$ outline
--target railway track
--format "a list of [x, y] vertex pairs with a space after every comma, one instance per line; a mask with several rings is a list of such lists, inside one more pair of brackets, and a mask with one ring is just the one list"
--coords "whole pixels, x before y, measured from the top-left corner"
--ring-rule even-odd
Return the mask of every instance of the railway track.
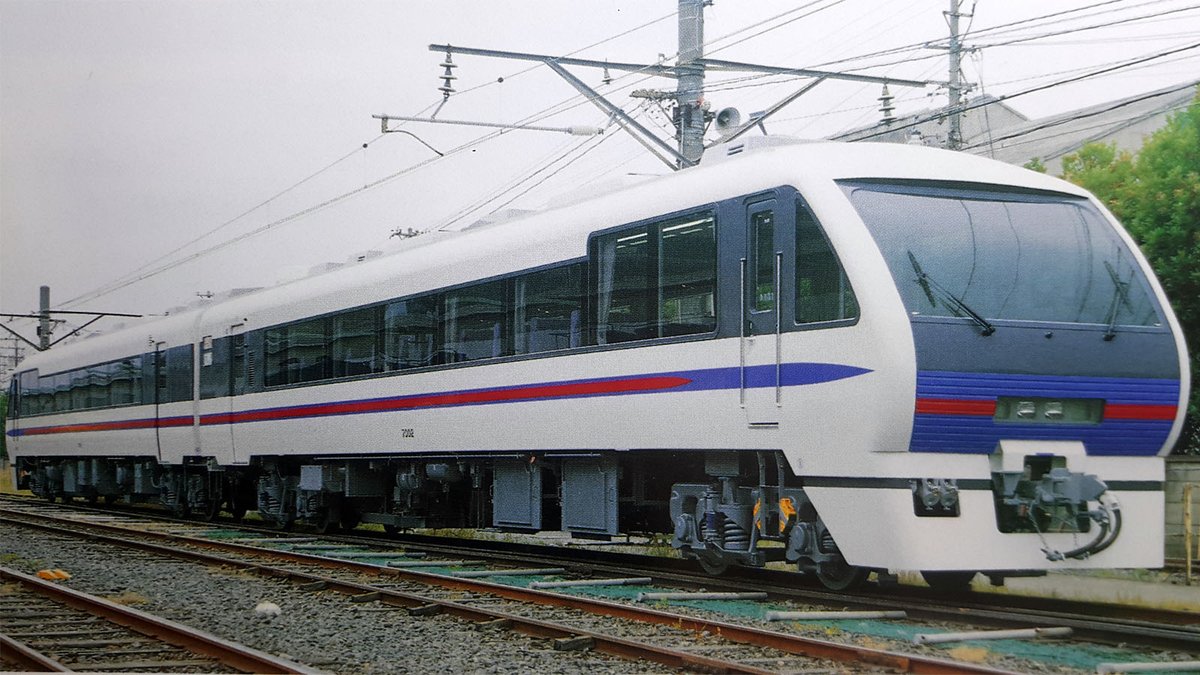
[[3, 509], [0, 523], [38, 528], [47, 533], [87, 538], [91, 542], [133, 548], [159, 555], [171, 555], [207, 565], [222, 566], [288, 580], [311, 592], [340, 592], [354, 602], [375, 604], [420, 616], [446, 614], [489, 628], [504, 628], [551, 639], [557, 649], [591, 649], [603, 653], [690, 671], [761, 673], [849, 667], [874, 671], [938, 673], [1002, 673], [1004, 669], [921, 654], [882, 650], [685, 614], [658, 607], [640, 606], [575, 594], [532, 589], [482, 580], [381, 565], [376, 552], [374, 563], [332, 556], [337, 544], [313, 545], [313, 552], [267, 549], [259, 545], [181, 535], [173, 532], [131, 531], [129, 522], [119, 526], [110, 519], [90, 522], [26, 509]]
[[[997, 672], [984, 667], [892, 652], [864, 649], [859, 645], [830, 646], [828, 639], [802, 643], [778, 630], [768, 630], [688, 614], [686, 609], [660, 603], [653, 610], [559, 593], [544, 594], [527, 589], [470, 580], [466, 576], [495, 577], [496, 570], [476, 571], [486, 555], [481, 542], [422, 542], [419, 553], [409, 545], [399, 560], [387, 561], [398, 553], [373, 551], [370, 546], [396, 549], [396, 542], [366, 536], [300, 537], [242, 527], [241, 543], [203, 538], [213, 526], [165, 519], [165, 524], [111, 515], [75, 516], [100, 520], [75, 524], [88, 529], [101, 529], [119, 537], [129, 526], [157, 530], [144, 536], [170, 542], [185, 534], [189, 546], [214, 548], [265, 575], [285, 577], [312, 590], [340, 591], [359, 601], [369, 601], [420, 613], [445, 613], [489, 626], [506, 626], [525, 633], [554, 639], [556, 648], [590, 648], [606, 653], [649, 661], [677, 668], [750, 672], [812, 667], [811, 663], [789, 663], [780, 653], [895, 670], [917, 672]], [[1099, 619], [1061, 611], [1049, 613], [1034, 608], [1006, 611], [954, 601], [864, 595], [846, 596], [794, 587], [796, 575], [767, 573], [760, 579], [721, 579], [722, 590], [763, 591], [792, 602], [840, 607], [903, 608], [914, 617], [998, 627], [1066, 626], [1091, 639], [1162, 646], [1193, 654], [1200, 651], [1196, 614], [1141, 612], [1136, 619]], [[636, 646], [598, 630], [579, 630], [547, 620], [521, 621], [522, 606], [548, 602], [550, 607], [684, 630], [682, 635], [665, 638], [671, 646], [652, 655], [635, 653]], [[686, 588], [698, 584], [713, 589], [717, 580], [681, 573], [603, 563], [559, 560], [575, 576], [626, 574], [650, 574], [656, 583]], [[521, 547], [506, 546], [510, 574], [512, 564], [524, 564], [520, 580], [566, 571], [544, 569], [555, 557], [543, 550], [537, 559]], [[246, 558], [266, 555], [289, 565], [253, 563]], [[738, 644], [715, 644], [707, 637], [717, 634]], [[757, 653], [734, 655], [740, 645], [759, 648]], [[638, 555], [640, 563], [660, 561]], [[529, 564], [544, 565], [540, 570], [528, 570]], [[274, 541], [277, 550], [261, 550]], [[419, 571], [431, 567], [440, 575]], [[39, 513], [48, 507], [34, 502]], [[474, 558], [456, 563], [449, 558]], [[206, 564], [231, 564], [213, 559]], [[609, 560], [633, 556], [602, 556]], [[688, 634], [702, 637], [697, 643]]]
[[144, 612], [61, 586], [8, 568], [0, 567], [0, 639], [0, 661], [23, 670], [45, 672], [99, 671], [112, 672], [207, 672], [306, 673], [316, 672], [300, 664], [255, 650]]

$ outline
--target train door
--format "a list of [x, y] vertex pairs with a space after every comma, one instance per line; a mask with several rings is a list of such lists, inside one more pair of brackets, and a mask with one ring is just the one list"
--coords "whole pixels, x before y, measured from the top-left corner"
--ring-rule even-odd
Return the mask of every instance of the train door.
[[741, 357], [741, 400], [749, 426], [777, 426], [779, 422], [783, 383], [781, 378], [782, 334], [783, 321], [781, 297], [785, 291], [784, 282], [793, 263], [788, 253], [793, 245], [792, 213], [778, 207], [778, 201], [774, 198], [750, 203], [747, 208], [746, 256], [741, 260], [742, 322], [740, 341]]
[[161, 405], [167, 401], [167, 391], [166, 342], [156, 342], [153, 357], [153, 368], [154, 378], [153, 395], [155, 426], [155, 443], [159, 461], [162, 461], [161, 436]]

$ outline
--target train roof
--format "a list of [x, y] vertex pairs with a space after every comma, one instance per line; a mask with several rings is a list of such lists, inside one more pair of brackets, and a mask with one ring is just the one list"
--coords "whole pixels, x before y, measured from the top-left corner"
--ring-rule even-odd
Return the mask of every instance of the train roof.
[[752, 137], [710, 148], [702, 165], [603, 194], [588, 194], [556, 203], [552, 208], [474, 224], [459, 231], [431, 231], [408, 241], [397, 251], [254, 292], [208, 302], [201, 307], [68, 344], [28, 357], [18, 369], [39, 368], [48, 373], [86, 363], [95, 363], [153, 349], [158, 340], [173, 345], [192, 341], [198, 336], [224, 336], [235, 325], [251, 330], [346, 308], [365, 305], [586, 256], [586, 240], [592, 232], [785, 185], [797, 187], [802, 193], [832, 189], [835, 180], [868, 179], [950, 180], [1002, 185], [1087, 196], [1084, 190], [1062, 180], [978, 156], [919, 146], [881, 143], [804, 142], [776, 137]]

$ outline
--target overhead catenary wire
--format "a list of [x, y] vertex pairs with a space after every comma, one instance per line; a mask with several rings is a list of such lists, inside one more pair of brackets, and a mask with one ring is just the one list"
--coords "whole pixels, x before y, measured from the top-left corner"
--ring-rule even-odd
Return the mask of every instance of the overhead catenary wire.
[[[242, 241], [249, 237], [273, 227], [316, 212], [360, 193], [364, 190], [425, 167], [429, 162], [423, 162], [407, 168], [373, 183], [325, 201], [303, 210], [269, 223], [265, 226], [230, 240], [224, 244], [202, 251], [199, 255], [203, 255], [214, 250], [219, 250], [227, 245]], [[246, 214], [242, 214], [232, 220], [222, 224], [208, 233], [192, 240], [169, 253], [154, 260], [125, 275], [122, 279], [126, 277], [136, 277], [135, 282], [148, 278], [146, 274], [138, 274], [150, 268], [154, 263], [165, 259], [176, 254], [216, 231], [239, 219]], [[734, 32], [711, 41], [707, 44], [714, 44], [724, 39], [739, 35], [777, 20], [818, 5], [821, 2], [811, 2], [801, 7], [792, 9], [770, 18], [742, 28]], [[817, 12], [826, 10], [841, 3], [845, 0], [835, 0], [834, 2], [818, 7], [805, 15], [791, 18], [785, 22], [740, 39], [733, 43], [719, 48], [724, 49], [757, 37], [765, 33], [779, 28]], [[589, 97], [580, 94], [543, 111], [542, 117], [561, 113], [587, 103]], [[574, 54], [616, 38], [644, 28], [674, 16], [673, 12], [630, 29], [618, 35], [582, 48], [570, 53]], [[302, 180], [286, 190], [276, 195], [245, 213], [247, 214], [274, 200], [283, 194], [298, 187], [320, 173], [354, 155], [353, 151], [326, 167], [316, 174]], [[75, 304], [88, 301], [127, 286], [127, 283], [120, 283], [109, 290], [107, 286], [87, 294], [74, 298], [69, 302]], [[1018, 23], [1030, 23], [1050, 17], [1080, 12], [1090, 8], [1095, 8], [1113, 4], [1114, 1], [1097, 3], [1086, 8], [1078, 8], [1015, 23], [1008, 26], [1013, 26]], [[490, 82], [467, 90], [459, 94], [470, 92], [496, 83]], [[197, 255], [193, 255], [181, 260], [180, 264], [196, 259]], [[981, 29], [978, 33], [983, 34], [987, 31], [994, 31], [1002, 27], [993, 27], [989, 29]], [[485, 142], [495, 136], [490, 135], [476, 140], [480, 142]], [[652, 75], [645, 75], [639, 82], [649, 79]], [[534, 70], [535, 66], [517, 74]], [[1025, 94], [1030, 92], [1022, 92], [1008, 97]], [[1035, 38], [1025, 37], [1020, 40], [1031, 40]], [[629, 78], [638, 73], [628, 73]], [[1143, 3], [1138, 7], [1155, 3]], [[1170, 12], [1184, 11], [1180, 9], [1175, 9]]]
[[893, 125], [884, 130], [856, 138], [855, 141], [866, 140], [944, 118], [956, 112], [966, 112], [988, 105], [1052, 88], [1076, 82], [1184, 52], [1200, 48], [1200, 42], [1159, 52], [1061, 80], [1033, 87], [1015, 93], [1002, 95], [992, 99], [977, 102], [957, 107], [953, 110], [947, 110], [927, 116], [913, 122], [900, 125]]

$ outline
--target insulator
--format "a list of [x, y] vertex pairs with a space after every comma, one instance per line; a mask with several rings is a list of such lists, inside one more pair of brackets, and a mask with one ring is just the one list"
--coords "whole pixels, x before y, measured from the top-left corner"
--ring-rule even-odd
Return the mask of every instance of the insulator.
[[443, 93], [444, 100], [449, 98], [455, 91], [452, 86], [452, 82], [457, 79], [453, 74], [453, 69], [458, 66], [452, 62], [451, 52], [447, 51], [444, 62], [441, 64], [444, 69], [444, 74], [440, 77], [443, 81], [443, 85], [437, 89]]

